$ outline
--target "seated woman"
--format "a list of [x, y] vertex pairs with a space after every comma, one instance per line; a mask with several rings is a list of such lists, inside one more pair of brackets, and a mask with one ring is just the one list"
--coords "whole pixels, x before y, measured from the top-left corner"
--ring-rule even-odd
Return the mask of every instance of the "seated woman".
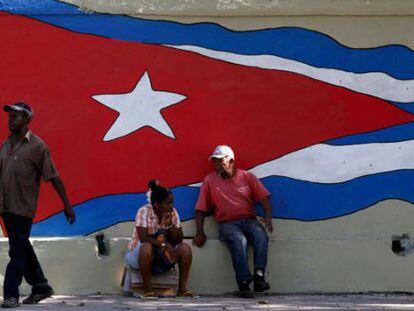
[[133, 233], [132, 240], [128, 247], [128, 251], [125, 257], [126, 264], [135, 269], [139, 269], [142, 276], [144, 291], [144, 298], [156, 297], [156, 293], [152, 290], [151, 283], [151, 278], [152, 274], [159, 274], [167, 271], [173, 267], [175, 263], [178, 263], [179, 269], [179, 284], [177, 297], [194, 297], [194, 294], [187, 290], [187, 285], [192, 258], [191, 248], [185, 243], [183, 243], [183, 235], [179, 215], [173, 205], [173, 196], [170, 190], [159, 185], [158, 181], [150, 181], [148, 195], [150, 204], [146, 204], [138, 209], [135, 220], [135, 229]]

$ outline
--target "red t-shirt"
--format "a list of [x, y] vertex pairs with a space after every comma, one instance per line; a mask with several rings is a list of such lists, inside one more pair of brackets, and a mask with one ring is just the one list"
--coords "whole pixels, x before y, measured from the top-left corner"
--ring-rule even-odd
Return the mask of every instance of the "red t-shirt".
[[224, 222], [255, 217], [257, 212], [254, 207], [254, 203], [270, 195], [269, 191], [265, 188], [263, 184], [251, 173], [241, 169], [237, 169], [235, 175], [229, 179], [223, 179], [215, 172], [206, 176], [202, 185], [196, 206], [196, 210], [205, 212], [213, 210], [215, 218], [218, 222]]

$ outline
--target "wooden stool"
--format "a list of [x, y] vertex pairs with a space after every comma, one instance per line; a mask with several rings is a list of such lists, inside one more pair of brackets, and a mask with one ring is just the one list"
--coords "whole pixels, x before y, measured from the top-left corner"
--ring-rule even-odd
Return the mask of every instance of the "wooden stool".
[[[178, 275], [177, 271], [174, 266], [172, 269], [162, 274], [152, 275], [151, 280], [152, 287], [159, 297], [166, 297], [175, 296], [177, 292], [178, 280]], [[121, 284], [124, 292], [143, 294], [143, 288], [142, 277], [139, 271], [130, 267], [125, 264], [124, 272]]]

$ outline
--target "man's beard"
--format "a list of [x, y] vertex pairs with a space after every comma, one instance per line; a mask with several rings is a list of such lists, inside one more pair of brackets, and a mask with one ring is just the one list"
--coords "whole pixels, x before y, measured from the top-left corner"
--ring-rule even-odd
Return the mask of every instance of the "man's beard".
[[223, 169], [219, 174], [221, 178], [228, 178], [232, 177], [233, 173], [233, 168], [231, 168], [228, 170]]

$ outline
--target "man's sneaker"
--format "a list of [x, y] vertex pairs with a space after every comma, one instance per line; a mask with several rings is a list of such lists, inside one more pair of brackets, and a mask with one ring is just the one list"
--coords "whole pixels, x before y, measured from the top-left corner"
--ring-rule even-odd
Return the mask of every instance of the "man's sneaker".
[[9, 297], [11, 298], [6, 298], [4, 299], [2, 304], [1, 305], [2, 308], [13, 308], [18, 307], [21, 305], [15, 297]]
[[254, 291], [257, 292], [263, 292], [269, 289], [270, 289], [270, 287], [269, 283], [266, 282], [263, 276], [255, 275], [254, 280]]
[[247, 284], [243, 284], [239, 285], [239, 291], [235, 294], [241, 298], [254, 298], [254, 294], [252, 290], [251, 290], [249, 285]]
[[36, 304], [45, 299], [51, 297], [54, 293], [53, 289], [50, 289], [50, 291], [43, 293], [39, 293], [33, 294], [33, 293], [23, 300], [23, 304]]

